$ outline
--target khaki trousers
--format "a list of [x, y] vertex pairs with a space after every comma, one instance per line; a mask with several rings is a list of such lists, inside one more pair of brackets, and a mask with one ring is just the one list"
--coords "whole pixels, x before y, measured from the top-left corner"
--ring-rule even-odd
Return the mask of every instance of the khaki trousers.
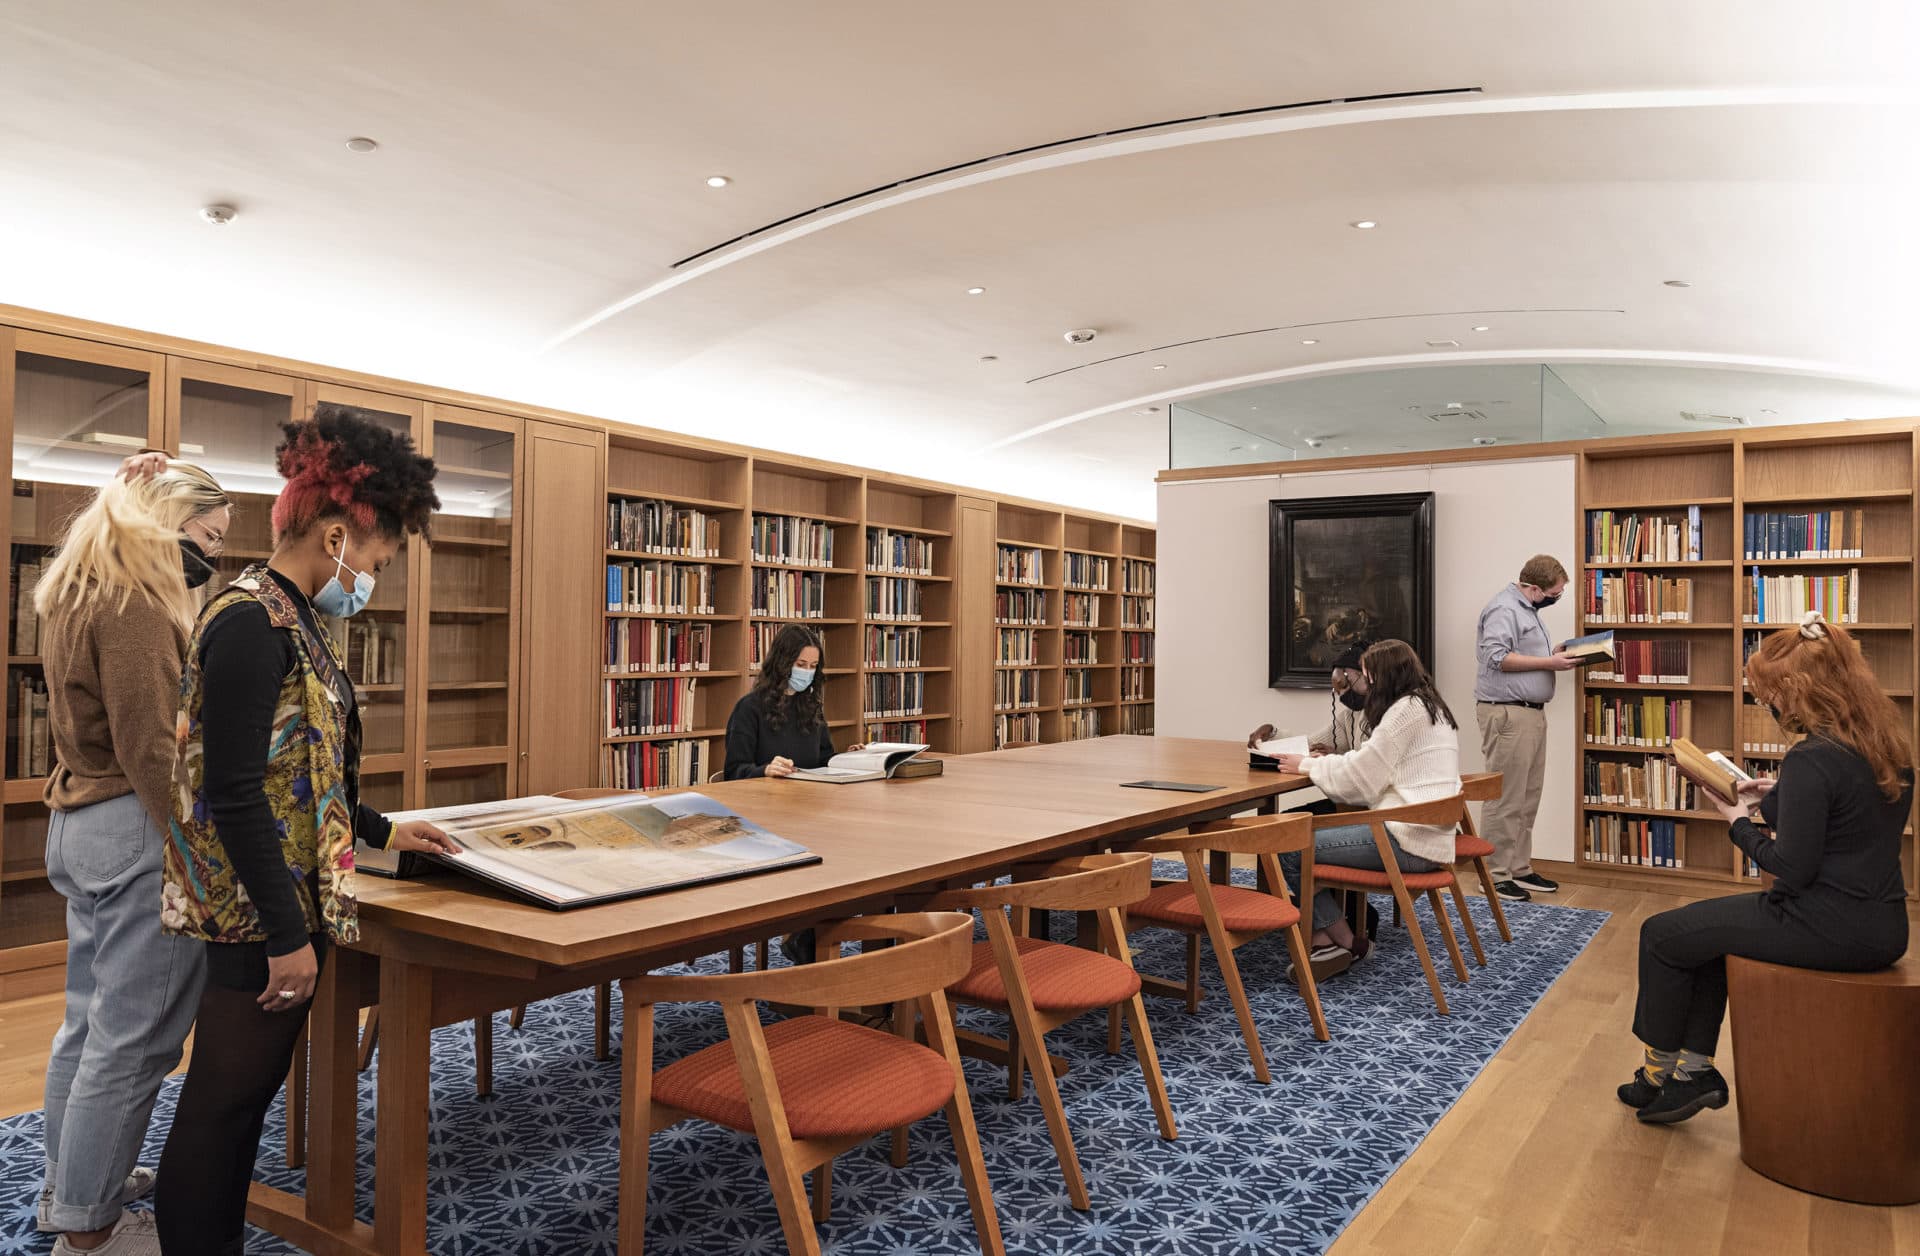
[[1476, 702], [1476, 716], [1487, 770], [1503, 774], [1502, 795], [1484, 805], [1480, 835], [1495, 847], [1490, 863], [1496, 880], [1506, 880], [1531, 871], [1532, 831], [1540, 800], [1546, 755], [1547, 725], [1544, 710]]

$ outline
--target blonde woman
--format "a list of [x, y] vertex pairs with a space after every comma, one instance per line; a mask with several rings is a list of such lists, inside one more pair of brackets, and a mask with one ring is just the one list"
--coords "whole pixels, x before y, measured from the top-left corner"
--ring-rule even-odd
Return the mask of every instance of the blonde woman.
[[177, 1063], [198, 1003], [204, 971], [203, 947], [161, 932], [162, 854], [172, 810], [175, 710], [197, 588], [210, 576], [230, 521], [229, 499], [212, 477], [196, 466], [152, 456], [134, 460], [73, 519], [36, 592], [55, 761], [43, 794], [51, 815], [45, 857], [51, 883], [67, 900], [68, 941], [65, 1019], [53, 1042], [45, 1093], [46, 1182], [37, 1209], [39, 1229], [62, 1234], [52, 1251], [138, 1256], [160, 1251], [150, 1215], [126, 1211], [124, 1203], [153, 1189], [154, 1173], [135, 1165], [160, 1083]]

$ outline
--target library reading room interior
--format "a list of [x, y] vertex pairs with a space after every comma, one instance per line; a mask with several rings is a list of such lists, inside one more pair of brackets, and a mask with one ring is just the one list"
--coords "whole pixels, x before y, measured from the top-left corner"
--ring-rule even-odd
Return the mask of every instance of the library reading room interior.
[[1902, 0], [1333, 5], [1067, 0], [1041, 4], [255, 5], [0, 2], [0, 438], [12, 448], [0, 817], [0, 1250], [41, 1256], [834, 1254], [1920, 1256], [1920, 890], [1914, 801], [1920, 705], [1920, 247], [1903, 211], [1920, 195], [1920, 11]]

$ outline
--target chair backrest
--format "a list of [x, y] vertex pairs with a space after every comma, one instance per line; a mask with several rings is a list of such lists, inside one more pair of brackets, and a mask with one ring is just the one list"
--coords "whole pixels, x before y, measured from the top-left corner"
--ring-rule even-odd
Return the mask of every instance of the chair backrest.
[[1168, 834], [1129, 843], [1130, 850], [1167, 855], [1216, 851], [1225, 853], [1257, 856], [1299, 852], [1311, 848], [1313, 827], [1308, 813], [1287, 813], [1279, 815], [1217, 821], [1192, 826], [1187, 833]]
[[1503, 775], [1497, 772], [1462, 774], [1462, 794], [1466, 800], [1483, 802], [1495, 800], [1501, 796], [1503, 788]]
[[995, 910], [1010, 907], [1086, 911], [1125, 906], [1143, 900], [1151, 891], [1151, 855], [1143, 851], [1073, 857], [1042, 865], [1019, 865], [1011, 883], [940, 892], [924, 905], [928, 910]]
[[1465, 811], [1464, 794], [1455, 794], [1445, 798], [1391, 808], [1341, 813], [1311, 817], [1314, 831], [1363, 824], [1378, 825], [1389, 821], [1417, 825], [1450, 828], [1458, 824]]
[[[627, 983], [628, 996], [640, 1002], [776, 1002], [809, 1007], [844, 1007], [896, 1002], [943, 990], [970, 971], [974, 920], [968, 913], [946, 911], [887, 914], [827, 922], [816, 929], [817, 962], [762, 971], [711, 975], [652, 975]], [[844, 941], [888, 940], [893, 945], [842, 958], [837, 950]]]
[[1004, 750], [1029, 748], [1041, 744], [1034, 741], [1008, 741], [1003, 743], [997, 748]]

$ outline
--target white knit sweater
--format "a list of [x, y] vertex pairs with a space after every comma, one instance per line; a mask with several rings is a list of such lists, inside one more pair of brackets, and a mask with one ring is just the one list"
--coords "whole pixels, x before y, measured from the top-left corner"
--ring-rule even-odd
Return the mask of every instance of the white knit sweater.
[[[1451, 797], [1460, 792], [1458, 730], [1430, 719], [1423, 703], [1412, 696], [1393, 703], [1361, 748], [1348, 754], [1309, 757], [1303, 764], [1314, 785], [1339, 803], [1382, 809]], [[1404, 851], [1436, 863], [1451, 863], [1454, 856], [1454, 829], [1447, 827], [1388, 822], [1389, 831]]]

